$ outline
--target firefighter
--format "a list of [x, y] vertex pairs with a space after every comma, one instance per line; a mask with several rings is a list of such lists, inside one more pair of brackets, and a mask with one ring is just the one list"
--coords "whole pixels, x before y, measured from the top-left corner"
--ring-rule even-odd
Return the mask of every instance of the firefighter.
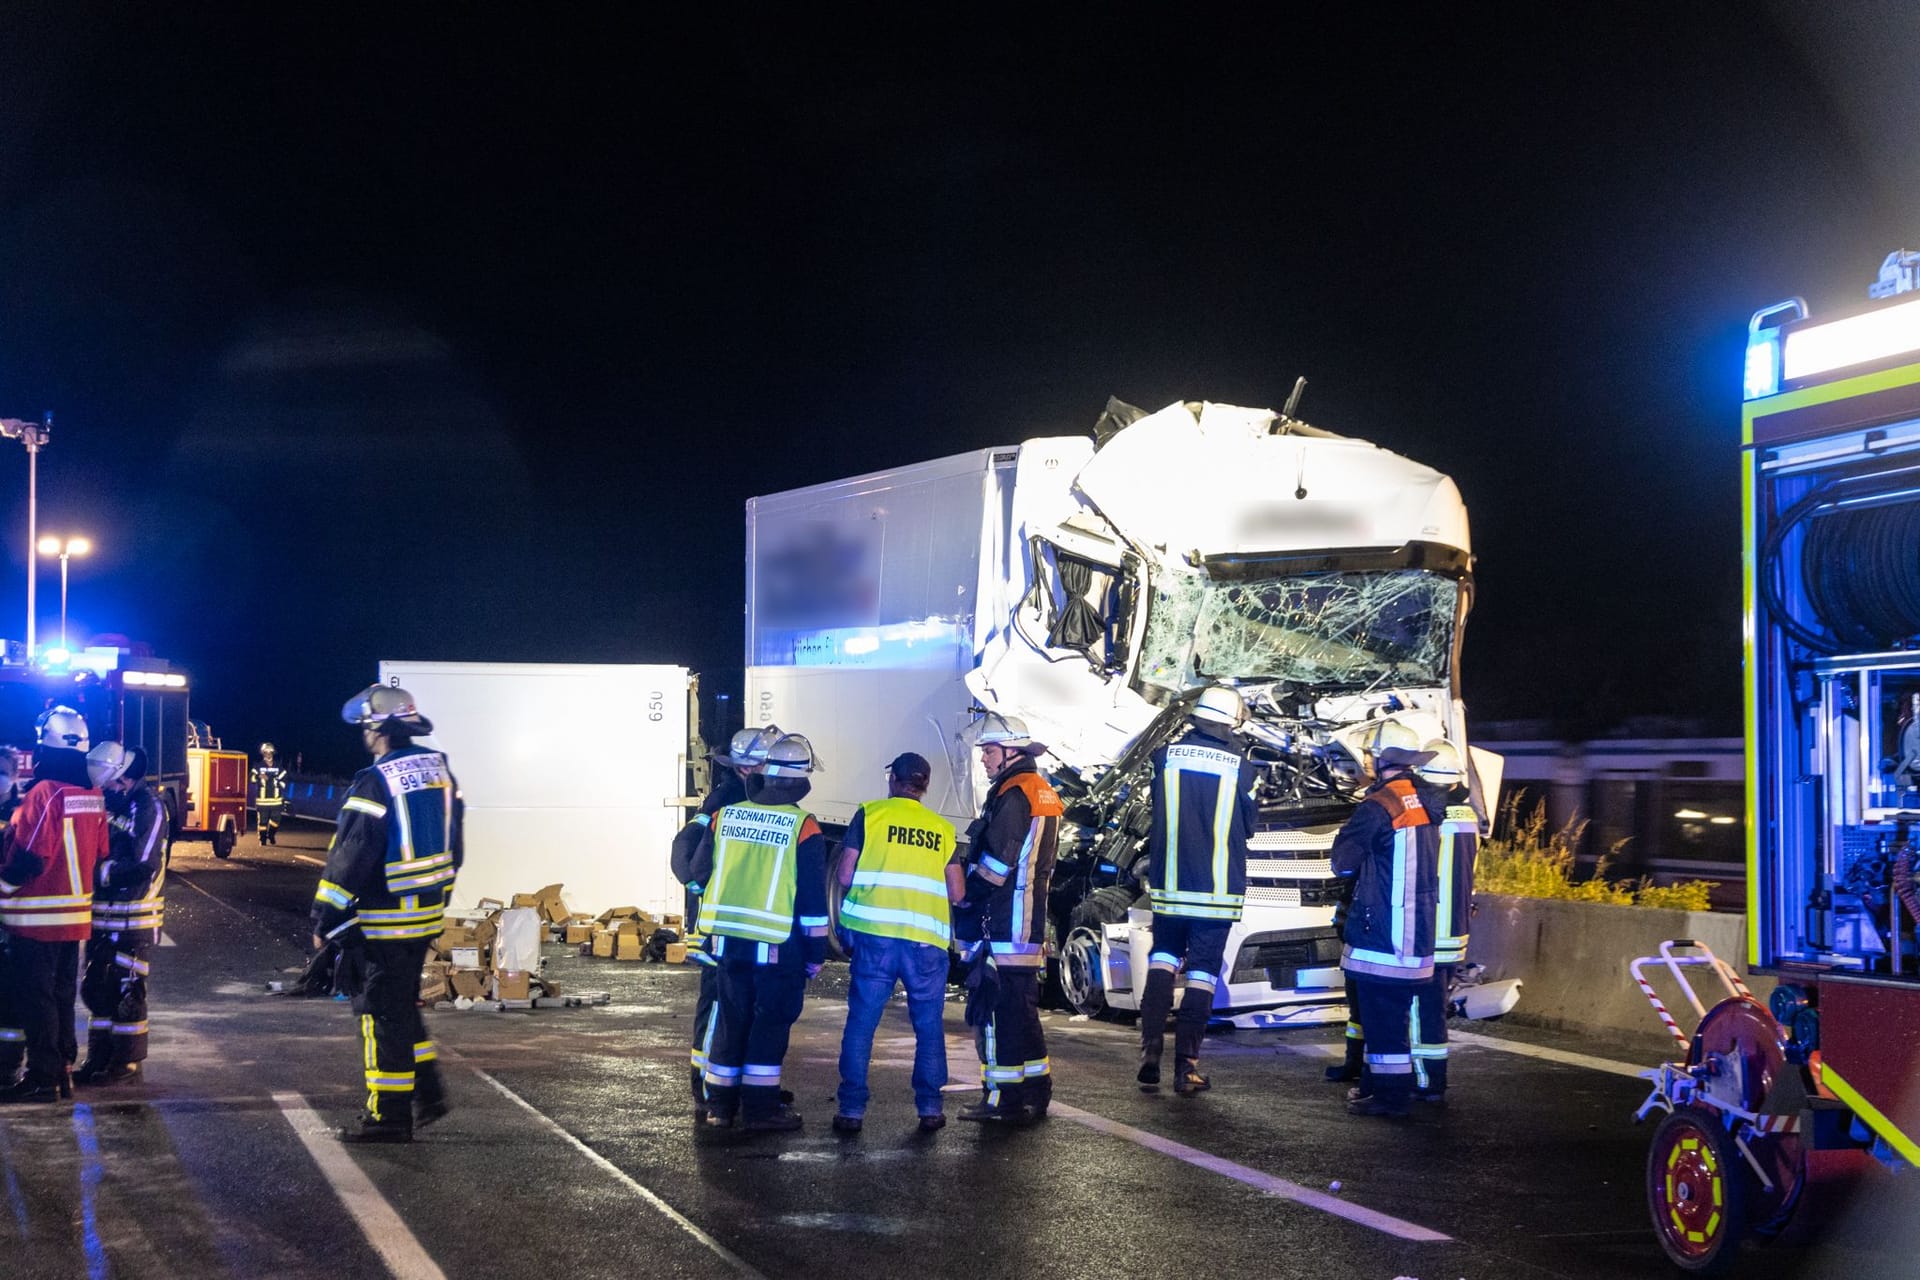
[[1398, 745], [1379, 745], [1379, 738], [1370, 753], [1375, 781], [1335, 839], [1330, 858], [1336, 875], [1354, 881], [1353, 896], [1345, 920], [1342, 966], [1351, 981], [1365, 1039], [1364, 1068], [1360, 1085], [1349, 1093], [1348, 1109], [1353, 1115], [1405, 1116], [1410, 1110], [1414, 1079], [1411, 1037], [1418, 992], [1433, 976], [1438, 847], [1443, 797], [1414, 779], [1412, 770], [1433, 760], [1431, 753]]
[[[1344, 1028], [1344, 1060], [1325, 1069], [1325, 1079], [1330, 1082], [1351, 1084], [1363, 1080], [1365, 1039], [1361, 1024], [1359, 994], [1351, 973], [1343, 975], [1347, 1016]], [[1421, 740], [1419, 734], [1399, 720], [1389, 717], [1375, 722], [1360, 745], [1362, 757], [1359, 765], [1370, 777], [1375, 755], [1386, 747], [1416, 748]], [[1331, 925], [1343, 937], [1356, 883], [1349, 878], [1338, 881], [1335, 891], [1337, 896]]]
[[[698, 930], [700, 897], [690, 885], [692, 856], [714, 813], [725, 806], [754, 798], [761, 780], [760, 770], [768, 749], [782, 734], [775, 725], [746, 729], [735, 733], [727, 747], [710, 752], [710, 759], [719, 767], [696, 815], [678, 832], [671, 845], [670, 866], [676, 878], [686, 887], [684, 920], [688, 933]], [[716, 960], [703, 948], [688, 951], [701, 970], [691, 1050], [690, 1081], [696, 1121], [704, 1121], [707, 1115], [705, 1072], [718, 1021]]]
[[87, 1058], [74, 1074], [76, 1085], [111, 1085], [136, 1077], [148, 1051], [148, 981], [151, 950], [162, 924], [166, 813], [164, 807], [144, 781], [148, 761], [144, 749], [107, 741], [94, 747], [87, 756], [91, 781], [105, 793], [109, 830], [109, 855], [96, 869], [92, 911], [92, 935], [86, 947], [82, 994], [90, 1013]]
[[789, 1131], [802, 1127], [802, 1117], [781, 1099], [781, 1069], [792, 1025], [802, 1010], [806, 983], [818, 973], [825, 959], [828, 922], [825, 879], [825, 838], [813, 816], [798, 807], [810, 789], [807, 776], [823, 769], [806, 737], [787, 733], [768, 748], [756, 799], [725, 806], [714, 813], [690, 860], [690, 885], [700, 893], [707, 946], [717, 965], [718, 1022], [706, 1069], [708, 1125], [729, 1126], [738, 1116], [746, 1130]]
[[982, 1064], [983, 1097], [959, 1113], [963, 1121], [1023, 1124], [1044, 1117], [1052, 1094], [1051, 1068], [1038, 1011], [1039, 980], [1044, 969], [1047, 905], [1064, 805], [1036, 762], [1046, 747], [1032, 740], [1022, 720], [990, 711], [966, 730], [965, 739], [978, 750], [990, 784], [981, 815], [969, 826], [969, 851], [955, 854], [947, 872], [950, 889], [961, 905], [955, 912], [956, 935], [969, 968], [968, 1023], [976, 1028], [976, 1045]]
[[1441, 794], [1445, 804], [1438, 845], [1435, 956], [1434, 977], [1420, 988], [1418, 999], [1418, 1024], [1412, 1050], [1415, 1071], [1414, 1099], [1443, 1107], [1448, 1083], [1448, 1061], [1446, 1012], [1456, 966], [1464, 962], [1469, 935], [1474, 871], [1480, 824], [1459, 750], [1443, 739], [1434, 739], [1423, 748], [1434, 757], [1416, 771], [1421, 779]]
[[840, 1083], [833, 1127], [839, 1132], [859, 1132], [870, 1093], [867, 1083], [874, 1033], [897, 982], [904, 985], [916, 1046], [911, 1080], [921, 1132], [934, 1132], [945, 1126], [943, 1090], [947, 1080], [944, 1010], [951, 938], [949, 889], [944, 869], [957, 848], [953, 824], [921, 803], [930, 783], [931, 765], [924, 757], [907, 751], [887, 765], [888, 798], [861, 805], [846, 831], [837, 881], [846, 891], [839, 918], [851, 938], [851, 984], [839, 1063]]
[[264, 741], [259, 748], [261, 763], [253, 771], [258, 842], [263, 846], [277, 844], [277, 832], [287, 811], [288, 776], [286, 771], [277, 765], [275, 745]]
[[0, 745], [0, 825], [10, 821], [22, 798], [17, 780], [19, 768], [19, 755], [11, 745]]
[[[91, 932], [91, 898], [96, 864], [108, 854], [108, 826], [104, 797], [91, 786], [87, 769], [88, 727], [73, 709], [57, 705], [39, 717], [33, 780], [0, 841], [0, 927], [7, 937], [0, 953], [0, 1083], [0, 1102], [41, 1102], [71, 1096], [71, 1066], [77, 1054], [74, 1015], [80, 945]], [[15, 1079], [24, 1054], [25, 1074]]]
[[348, 993], [359, 1022], [368, 1095], [364, 1111], [340, 1136], [348, 1142], [402, 1143], [411, 1141], [415, 1127], [430, 1124], [448, 1112], [434, 1044], [428, 1037], [417, 1005], [421, 972], [431, 941], [442, 932], [445, 906], [463, 858], [463, 803], [445, 755], [413, 741], [433, 731], [411, 694], [400, 688], [376, 684], [357, 694], [341, 709], [344, 722], [358, 726], [373, 763], [355, 776], [343, 805], [312, 910], [315, 949], [333, 941], [341, 947], [340, 986]]
[[1184, 1095], [1206, 1090], [1211, 1084], [1199, 1070], [1199, 1053], [1233, 922], [1240, 918], [1245, 897], [1248, 842], [1257, 819], [1256, 770], [1233, 734], [1246, 720], [1246, 704], [1236, 689], [1217, 685], [1203, 690], [1189, 713], [1190, 726], [1183, 736], [1156, 749], [1152, 758], [1152, 824], [1149, 839], [1149, 895], [1153, 913], [1150, 963], [1140, 1007], [1141, 1053], [1137, 1080], [1145, 1088], [1160, 1084], [1165, 1027], [1172, 1008], [1176, 971], [1186, 978], [1175, 1030], [1175, 1092]]

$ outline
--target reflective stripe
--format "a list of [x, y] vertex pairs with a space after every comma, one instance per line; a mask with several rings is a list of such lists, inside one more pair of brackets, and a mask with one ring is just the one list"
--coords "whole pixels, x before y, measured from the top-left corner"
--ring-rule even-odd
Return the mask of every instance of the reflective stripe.
[[1203, 986], [1211, 989], [1217, 985], [1217, 976], [1206, 972], [1188, 972], [1187, 976], [1188, 986]]
[[1433, 970], [1432, 961], [1419, 957], [1402, 957], [1384, 952], [1347, 946], [1343, 947], [1341, 967], [1349, 972], [1372, 976], [1403, 980], [1415, 980], [1430, 977]]
[[794, 856], [807, 815], [795, 806], [746, 804], [728, 805], [715, 812], [713, 827], [713, 867], [702, 897], [702, 930], [763, 943], [782, 943], [794, 932], [797, 885]]
[[375, 818], [384, 818], [388, 812], [387, 806], [371, 799], [357, 796], [350, 796], [343, 802], [342, 811], [353, 811], [365, 813]]
[[1024, 1064], [1023, 1075], [1029, 1079], [1038, 1078], [1050, 1074], [1050, 1056], [1035, 1060], [1031, 1060]]
[[89, 1030], [111, 1032], [113, 1025], [113, 1020], [108, 1016], [107, 1018], [91, 1018], [89, 1022]]
[[23, 1043], [25, 1039], [24, 1030], [12, 1028], [0, 1028], [0, 1043]]
[[946, 918], [936, 918], [915, 912], [871, 907], [849, 900], [842, 904], [841, 912], [842, 920], [857, 931], [884, 936], [903, 936], [896, 933], [885, 933], [880, 929], [858, 929], [859, 924], [906, 926], [918, 932], [935, 936], [943, 947], [950, 938], [950, 921]]
[[144, 1035], [148, 1033], [149, 1025], [146, 1020], [134, 1023], [112, 1023], [112, 1033], [119, 1035]]
[[54, 913], [39, 913], [19, 912], [0, 908], [0, 925], [18, 928], [41, 926], [59, 926], [91, 923], [90, 911]]
[[710, 1061], [707, 1067], [705, 1079], [709, 1082], [724, 1087], [734, 1084], [741, 1077], [741, 1068], [725, 1066]]
[[391, 1092], [408, 1091], [414, 1089], [415, 1077], [412, 1072], [392, 1073], [370, 1071], [365, 1073], [365, 1082], [370, 1089], [377, 1091]]
[[114, 959], [116, 965], [144, 976], [150, 973], [149, 963], [124, 953], [116, 953]]
[[945, 880], [896, 872], [879, 872], [857, 871], [853, 879], [853, 888], [873, 886], [907, 888], [946, 896]]
[[32, 896], [10, 898], [3, 904], [8, 910], [70, 908], [84, 905], [91, 907], [92, 899], [90, 894], [80, 895]]
[[431, 1040], [417, 1043], [413, 1047], [413, 1058], [416, 1063], [437, 1060], [437, 1048]]
[[315, 900], [325, 902], [337, 908], [346, 909], [354, 902], [355, 896], [342, 887], [322, 879], [316, 891]]

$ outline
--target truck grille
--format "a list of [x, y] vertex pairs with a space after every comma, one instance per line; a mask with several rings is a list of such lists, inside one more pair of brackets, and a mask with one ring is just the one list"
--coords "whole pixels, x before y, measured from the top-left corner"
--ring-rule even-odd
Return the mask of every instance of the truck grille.
[[1309, 907], [1337, 905], [1344, 888], [1337, 881], [1297, 882], [1263, 882], [1249, 879], [1246, 896], [1248, 902], [1277, 907]]
[[1341, 944], [1337, 933], [1330, 927], [1273, 931], [1250, 936], [1238, 951], [1230, 981], [1234, 983], [1265, 981], [1278, 988], [1296, 987], [1298, 972], [1303, 969], [1321, 969], [1338, 966], [1340, 960]]

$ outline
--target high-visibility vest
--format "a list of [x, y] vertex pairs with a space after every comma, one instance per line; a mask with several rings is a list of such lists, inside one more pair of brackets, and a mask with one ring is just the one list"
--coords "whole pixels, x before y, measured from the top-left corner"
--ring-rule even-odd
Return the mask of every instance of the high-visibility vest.
[[725, 806], [713, 815], [713, 866], [702, 900], [702, 926], [708, 933], [774, 944], [785, 943], [795, 932], [796, 866], [801, 827], [808, 815], [794, 805], [764, 805], [748, 803]]
[[854, 877], [841, 908], [841, 921], [849, 930], [948, 948], [951, 938], [950, 911], [944, 869], [956, 847], [954, 825], [911, 797], [893, 797], [862, 805], [863, 837]]
[[1478, 814], [1469, 805], [1448, 805], [1441, 827], [1438, 861], [1438, 896], [1436, 914], [1435, 963], [1440, 964], [1463, 964], [1469, 940], [1470, 897], [1472, 882], [1472, 862], [1479, 833]]
[[[397, 941], [436, 937], [442, 932], [446, 899], [456, 873], [453, 851], [456, 787], [446, 756], [423, 748], [407, 747], [391, 753], [371, 765], [389, 799], [385, 803], [351, 795], [342, 806], [384, 820], [387, 839], [383, 872], [385, 894], [375, 891], [361, 895], [356, 914], [367, 939]], [[339, 887], [322, 880], [322, 892]]]

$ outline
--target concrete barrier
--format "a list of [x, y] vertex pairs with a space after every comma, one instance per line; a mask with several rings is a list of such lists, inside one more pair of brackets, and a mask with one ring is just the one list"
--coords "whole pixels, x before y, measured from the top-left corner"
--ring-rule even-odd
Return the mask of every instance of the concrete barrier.
[[[1488, 979], [1519, 978], [1525, 984], [1513, 1020], [1554, 1027], [1658, 1033], [1661, 1029], [1647, 1001], [1626, 968], [1635, 957], [1657, 954], [1661, 942], [1685, 937], [1705, 944], [1737, 971], [1763, 1002], [1776, 984], [1748, 974], [1745, 916], [1484, 894], [1476, 894], [1468, 959], [1486, 966]], [[1698, 1019], [1669, 976], [1653, 975], [1654, 986], [1686, 1032]], [[1709, 1009], [1725, 992], [1709, 970], [1688, 970], [1695, 990]]]

